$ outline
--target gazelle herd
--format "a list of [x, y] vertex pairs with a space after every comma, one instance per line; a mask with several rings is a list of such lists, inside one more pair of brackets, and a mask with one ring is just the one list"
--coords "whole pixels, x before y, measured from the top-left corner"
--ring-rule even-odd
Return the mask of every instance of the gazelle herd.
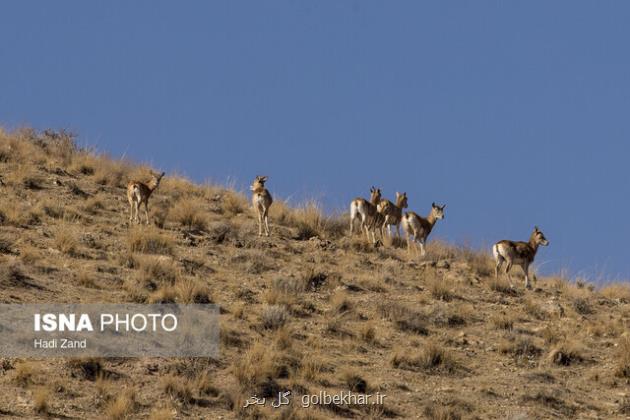
[[[404, 212], [408, 205], [407, 193], [396, 192], [396, 203], [382, 198], [381, 189], [371, 186], [369, 200], [359, 197], [350, 202], [350, 235], [353, 235], [356, 222], [360, 222], [360, 232], [365, 234], [369, 243], [377, 244], [376, 232], [383, 240], [385, 234], [392, 236], [391, 227], [395, 226], [399, 238], [401, 224], [406, 237], [407, 248], [410, 253], [413, 248], [417, 254], [417, 246], [420, 245], [420, 256], [426, 256], [425, 244], [437, 221], [444, 219], [445, 205], [432, 204], [430, 212], [425, 218], [412, 211]], [[531, 288], [529, 269], [540, 245], [547, 246], [549, 242], [539, 228], [535, 227], [528, 242], [502, 240], [493, 245], [492, 252], [496, 262], [495, 277], [499, 276], [501, 267], [505, 263], [505, 274], [511, 282], [510, 271], [514, 264], [520, 266], [525, 273], [525, 288]], [[148, 182], [130, 181], [127, 187], [127, 196], [130, 206], [130, 223], [140, 223], [138, 213], [140, 205], [144, 204], [146, 223], [149, 224], [148, 201], [152, 193], [159, 185], [164, 173], [154, 174]], [[257, 217], [259, 236], [270, 236], [268, 214], [273, 201], [272, 196], [265, 186], [268, 176], [256, 176], [250, 188], [252, 195], [252, 205]]]

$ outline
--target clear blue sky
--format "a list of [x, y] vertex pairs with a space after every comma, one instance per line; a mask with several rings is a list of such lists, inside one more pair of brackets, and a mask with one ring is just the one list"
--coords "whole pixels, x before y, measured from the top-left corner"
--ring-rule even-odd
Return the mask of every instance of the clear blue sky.
[[396, 190], [408, 192], [410, 208], [425, 214], [433, 201], [447, 204], [447, 219], [436, 228], [435, 237], [483, 247], [499, 239], [525, 239], [537, 223], [552, 243], [540, 252], [537, 261], [545, 273], [566, 269], [593, 278], [630, 279], [630, 190], [627, 159], [630, 153], [630, 3], [619, 1], [465, 1], [354, 1], [106, 1], [12, 1], [0, 5], [0, 124], [12, 128], [23, 125], [72, 129], [80, 134], [81, 141], [116, 156], [125, 155], [169, 171], [177, 171], [197, 180], [234, 181], [242, 187], [257, 174], [270, 175], [268, 186], [276, 196], [299, 200], [312, 196], [323, 201], [327, 209], [345, 209], [349, 200], [377, 185], [391, 198]]

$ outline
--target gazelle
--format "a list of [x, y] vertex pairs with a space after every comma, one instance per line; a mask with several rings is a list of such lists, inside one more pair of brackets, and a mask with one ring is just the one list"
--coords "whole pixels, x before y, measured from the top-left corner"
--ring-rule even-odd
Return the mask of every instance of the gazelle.
[[163, 171], [161, 174], [157, 174], [151, 173], [151, 179], [147, 182], [141, 182], [133, 180], [128, 183], [127, 188], [127, 196], [130, 206], [130, 216], [129, 220], [131, 224], [134, 220], [138, 223], [141, 223], [138, 214], [140, 205], [144, 204], [147, 225], [149, 224], [148, 205], [148, 201], [152, 193], [159, 185], [162, 178], [165, 174]]
[[495, 277], [499, 277], [499, 271], [503, 263], [506, 262], [505, 274], [507, 275], [510, 282], [512, 281], [510, 274], [510, 270], [514, 264], [519, 266], [523, 269], [525, 276], [525, 288], [531, 289], [529, 277], [529, 265], [533, 262], [539, 246], [548, 246], [549, 242], [540, 229], [536, 226], [533, 231], [528, 242], [517, 242], [506, 240], [499, 241], [492, 248], [493, 254], [496, 261], [495, 273]]
[[259, 236], [263, 236], [263, 222], [266, 237], [270, 235], [268, 220], [268, 212], [273, 200], [271, 195], [264, 185], [268, 178], [267, 176], [257, 176], [249, 189], [252, 191], [252, 204], [257, 214], [259, 229]]
[[383, 214], [384, 218], [382, 228], [382, 232], [386, 229], [389, 236], [391, 236], [390, 229], [392, 225], [396, 226], [397, 236], [400, 237], [400, 224], [401, 222], [403, 209], [408, 207], [406, 192], [400, 193], [396, 191], [396, 204], [395, 204], [388, 200], [383, 200], [377, 205], [379, 213]]
[[407, 239], [408, 250], [411, 251], [411, 236], [413, 236], [413, 241], [421, 246], [421, 256], [426, 255], [425, 247], [425, 243], [435, 224], [439, 220], [444, 219], [444, 210], [446, 205], [439, 206], [432, 202], [432, 208], [430, 213], [426, 219], [413, 212], [406, 212], [402, 218], [401, 224], [406, 235]]
[[372, 186], [370, 190], [370, 201], [368, 201], [363, 198], [357, 198], [352, 201], [350, 207], [350, 214], [351, 218], [350, 223], [350, 234], [353, 235], [355, 220], [359, 219], [361, 231], [365, 231], [367, 239], [370, 242], [370, 237], [369, 232], [372, 231], [372, 242], [376, 244], [375, 232], [376, 228], [382, 226], [382, 222], [383, 216], [378, 211], [377, 206], [381, 199], [381, 190]]

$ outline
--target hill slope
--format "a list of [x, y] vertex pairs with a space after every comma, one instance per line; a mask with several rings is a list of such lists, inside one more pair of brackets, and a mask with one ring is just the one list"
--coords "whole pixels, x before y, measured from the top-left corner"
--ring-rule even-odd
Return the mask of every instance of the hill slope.
[[[219, 187], [196, 185], [168, 174], [150, 201], [151, 226], [129, 226], [125, 187], [128, 178], [147, 178], [149, 169], [77, 149], [68, 133], [22, 130], [12, 133], [0, 132], [0, 223], [0, 302], [213, 302], [221, 306], [221, 356], [217, 359], [173, 359], [3, 360], [0, 379], [0, 412], [7, 417], [24, 418], [47, 415], [74, 418], [323, 418], [336, 417], [359, 418], [626, 418], [630, 413], [628, 383], [630, 376], [630, 287], [616, 284], [598, 292], [584, 283], [572, 284], [561, 278], [539, 278], [533, 291], [524, 291], [520, 279], [516, 288], [492, 277], [493, 265], [486, 254], [430, 240], [427, 258], [411, 258], [397, 240], [375, 249], [361, 237], [348, 238], [345, 220], [326, 218], [312, 205], [292, 210], [278, 201], [271, 209], [272, 237], [257, 238], [257, 227], [245, 196]], [[324, 392], [333, 395], [348, 391], [386, 394], [383, 405], [333, 404], [302, 409], [300, 395]], [[246, 399], [255, 394], [269, 397], [284, 389], [292, 390], [293, 404], [276, 410], [268, 405], [242, 408]]]

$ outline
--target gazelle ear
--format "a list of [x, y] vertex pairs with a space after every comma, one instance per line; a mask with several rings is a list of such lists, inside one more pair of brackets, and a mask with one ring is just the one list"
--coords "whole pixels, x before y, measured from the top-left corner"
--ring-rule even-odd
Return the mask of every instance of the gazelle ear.
[[434, 208], [436, 208], [437, 207], [434, 201], [432, 204], [433, 209]]
[[537, 225], [536, 227], [535, 225], [534, 230], [536, 232], [540, 232], [540, 231]]
[[443, 210], [445, 209], [446, 205], [444, 205], [440, 208]]
[[407, 196], [406, 192], [403, 192], [402, 196], [406, 198]]

